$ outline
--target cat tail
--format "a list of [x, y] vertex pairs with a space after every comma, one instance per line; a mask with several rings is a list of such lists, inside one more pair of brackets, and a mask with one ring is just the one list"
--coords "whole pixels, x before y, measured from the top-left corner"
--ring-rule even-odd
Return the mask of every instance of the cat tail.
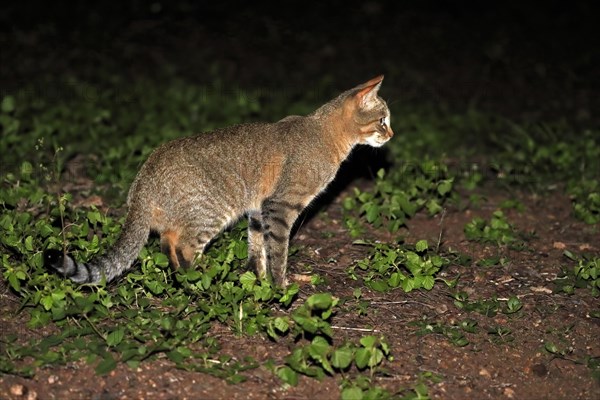
[[86, 263], [76, 262], [73, 257], [58, 250], [46, 250], [44, 254], [44, 263], [47, 268], [78, 283], [90, 283], [95, 284], [100, 283], [104, 279], [108, 282], [121, 275], [131, 267], [148, 238], [150, 231], [150, 213], [139, 207], [131, 207], [128, 213], [119, 238], [112, 248], [103, 255], [93, 259]]

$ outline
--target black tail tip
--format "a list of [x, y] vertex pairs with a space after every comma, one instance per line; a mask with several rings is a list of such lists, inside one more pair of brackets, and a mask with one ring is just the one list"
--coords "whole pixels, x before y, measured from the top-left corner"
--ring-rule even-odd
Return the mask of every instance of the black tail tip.
[[43, 257], [45, 267], [54, 271], [57, 271], [62, 269], [64, 262], [64, 253], [61, 251], [53, 249], [49, 249], [44, 252]]

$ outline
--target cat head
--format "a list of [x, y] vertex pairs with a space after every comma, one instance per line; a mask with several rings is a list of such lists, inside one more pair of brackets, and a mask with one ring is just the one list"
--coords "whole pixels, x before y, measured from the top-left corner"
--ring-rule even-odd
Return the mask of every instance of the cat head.
[[390, 139], [394, 134], [391, 128], [390, 121], [390, 113], [386, 103], [382, 98], [378, 96], [378, 92], [384, 77], [380, 75], [352, 89], [348, 92], [344, 103], [344, 107], [351, 117], [353, 133], [358, 135], [357, 142], [361, 144], [366, 144], [375, 147], [380, 147]]

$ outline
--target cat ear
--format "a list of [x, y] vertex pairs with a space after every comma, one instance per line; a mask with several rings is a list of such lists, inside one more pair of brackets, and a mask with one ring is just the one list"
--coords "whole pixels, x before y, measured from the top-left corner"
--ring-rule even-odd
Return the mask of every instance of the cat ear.
[[375, 105], [377, 101], [377, 94], [383, 80], [384, 76], [380, 75], [362, 84], [357, 87], [358, 91], [354, 96], [360, 108], [368, 109]]

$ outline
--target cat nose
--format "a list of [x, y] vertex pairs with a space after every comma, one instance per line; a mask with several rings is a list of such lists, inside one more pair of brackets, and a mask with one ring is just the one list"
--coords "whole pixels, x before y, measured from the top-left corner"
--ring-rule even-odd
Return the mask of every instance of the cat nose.
[[392, 129], [390, 128], [392, 127], [388, 127], [388, 134], [389, 138], [392, 138], [394, 135], [394, 133]]

